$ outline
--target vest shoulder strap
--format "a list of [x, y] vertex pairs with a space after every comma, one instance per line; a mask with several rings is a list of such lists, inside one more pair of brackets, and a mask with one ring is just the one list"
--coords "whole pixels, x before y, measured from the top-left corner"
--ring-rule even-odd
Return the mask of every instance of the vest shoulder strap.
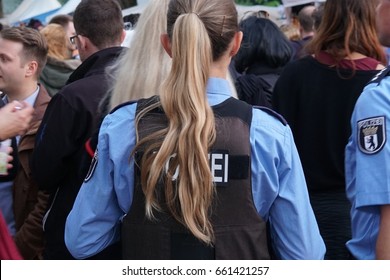
[[374, 77], [368, 84], [374, 83], [379, 84], [386, 76], [390, 76], [390, 67], [386, 67], [377, 74]]

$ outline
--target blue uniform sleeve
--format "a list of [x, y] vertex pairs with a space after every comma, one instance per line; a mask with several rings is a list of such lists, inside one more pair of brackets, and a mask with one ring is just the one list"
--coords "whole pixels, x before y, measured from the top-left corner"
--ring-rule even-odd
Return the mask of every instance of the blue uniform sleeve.
[[389, 125], [390, 117], [390, 81], [389, 77], [382, 78], [379, 83], [375, 82], [367, 85], [357, 102], [354, 109], [351, 120], [352, 133], [346, 146], [345, 155], [346, 192], [352, 206], [351, 211], [352, 239], [347, 242], [347, 246], [350, 252], [358, 259], [376, 259], [375, 251], [380, 225], [380, 206], [390, 204], [390, 145], [388, 139], [390, 135]]
[[352, 134], [346, 149], [346, 165], [347, 193], [354, 203], [356, 208], [366, 208], [367, 211], [372, 211], [371, 206], [377, 206], [386, 204], [390, 204], [390, 146], [389, 141], [390, 131], [389, 127], [390, 117], [390, 78], [387, 77], [378, 85], [374, 83], [367, 86], [357, 102], [351, 120]]
[[84, 259], [92, 256], [98, 253], [111, 244], [119, 240], [120, 236], [120, 226], [122, 217], [128, 213], [132, 202], [134, 179], [134, 163], [131, 157], [131, 153], [135, 143], [134, 115], [135, 115], [136, 103], [119, 109], [115, 112], [105, 118], [100, 128], [96, 162], [91, 163], [91, 170], [83, 184], [76, 199], [72, 210], [68, 216], [66, 223], [65, 234], [65, 242], [71, 254], [77, 259]]
[[259, 110], [254, 110], [251, 128], [252, 186], [254, 201], [260, 216], [265, 220], [269, 222], [271, 238], [276, 257], [282, 259], [323, 259], [325, 254], [325, 246], [318, 227], [309, 199], [307, 188], [303, 171], [290, 128], [281, 124], [279, 121]]

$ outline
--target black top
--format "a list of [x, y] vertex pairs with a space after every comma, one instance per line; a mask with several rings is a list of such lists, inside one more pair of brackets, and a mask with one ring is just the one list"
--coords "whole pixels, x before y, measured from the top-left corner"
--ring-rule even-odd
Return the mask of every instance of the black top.
[[273, 108], [285, 117], [291, 127], [304, 170], [309, 190], [345, 190], [344, 173], [344, 150], [351, 132], [350, 120], [355, 103], [364, 87], [378, 71], [365, 71], [357, 70], [353, 76], [351, 70], [339, 70], [320, 63], [311, 56], [307, 56], [286, 66], [275, 86], [273, 94]]

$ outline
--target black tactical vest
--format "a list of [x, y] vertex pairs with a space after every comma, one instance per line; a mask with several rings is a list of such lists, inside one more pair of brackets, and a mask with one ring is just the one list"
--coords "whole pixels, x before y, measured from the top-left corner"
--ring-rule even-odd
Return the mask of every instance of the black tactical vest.
[[[155, 211], [156, 220], [149, 220], [145, 215], [145, 198], [140, 185], [140, 172], [136, 166], [135, 185], [134, 194], [131, 208], [123, 220], [122, 231], [123, 259], [270, 259], [267, 244], [266, 224], [258, 214], [253, 201], [251, 186], [250, 157], [251, 152], [249, 137], [250, 125], [252, 117], [252, 107], [243, 102], [230, 98], [224, 102], [213, 107], [216, 120], [216, 126], [217, 136], [216, 141], [209, 153], [210, 165], [214, 178], [216, 190], [211, 213], [211, 221], [214, 229], [215, 243], [211, 246], [207, 246], [196, 238], [181, 224], [173, 219], [164, 205], [164, 201], [159, 201], [164, 211], [160, 212]], [[167, 125], [167, 120], [164, 114], [160, 109], [155, 109], [142, 118], [138, 127], [141, 139], [150, 133]], [[149, 99], [138, 102], [137, 111], [151, 102], [156, 99]], [[164, 188], [161, 182], [157, 188]], [[137, 154], [143, 154], [139, 150]]]

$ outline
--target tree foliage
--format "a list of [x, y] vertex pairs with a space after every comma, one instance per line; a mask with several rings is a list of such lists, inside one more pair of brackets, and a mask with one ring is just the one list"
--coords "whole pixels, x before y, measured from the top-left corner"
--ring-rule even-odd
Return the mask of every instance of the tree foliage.
[[136, 5], [137, 5], [137, 0], [119, 0], [120, 3], [122, 8], [124, 9], [127, 8], [132, 7]]
[[281, 2], [283, 2], [280, 0], [235, 0], [236, 3], [240, 5], [246, 5], [248, 6], [253, 5], [257, 5], [274, 6], [278, 6], [282, 4]]
[[[121, 5], [121, 6], [123, 9], [135, 6], [136, 4], [137, 6], [137, 0], [118, 0]], [[4, 0], [0, 0], [0, 17], [1, 19], [4, 15], [4, 9], [3, 2], [7, 2]], [[66, 4], [69, 0], [58, 0], [62, 5]], [[22, 0], [14, 1], [16, 0], [12, 0], [13, 2], [13, 4], [17, 4], [16, 2], [18, 2], [18, 5], [21, 1]]]
[[[120, 3], [122, 8], [126, 8], [131, 7], [137, 5], [137, 0], [118, 0]], [[70, 0], [57, 0], [63, 5]], [[1, 3], [2, 0], [0, 0]]]

